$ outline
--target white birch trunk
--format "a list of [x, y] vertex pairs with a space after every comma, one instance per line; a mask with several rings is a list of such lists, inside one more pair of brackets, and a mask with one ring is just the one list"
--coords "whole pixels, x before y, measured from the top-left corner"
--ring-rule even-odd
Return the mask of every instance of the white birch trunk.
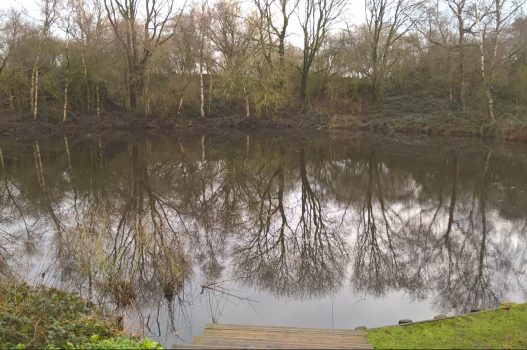
[[68, 104], [68, 89], [69, 81], [68, 77], [65, 78], [64, 95], [63, 116], [62, 120], [63, 124], [65, 122], [67, 118]]
[[68, 164], [68, 168], [71, 170], [72, 169], [71, 160], [71, 156], [69, 146], [68, 140], [66, 136], [64, 136], [64, 140], [66, 152]]
[[4, 159], [2, 150], [0, 147], [0, 164], [3, 170], [4, 169], [5, 169]]
[[177, 115], [180, 115], [184, 99], [184, 95], [182, 94], [180, 98], [178, 106]]
[[245, 86], [243, 88], [245, 97], [245, 101], [246, 117], [249, 118], [250, 116], [250, 107], [249, 98], [247, 94]]
[[35, 67], [35, 72], [33, 88], [34, 89], [33, 104], [33, 118], [36, 120], [38, 116], [38, 93], [39, 73], [39, 69], [37, 65]]
[[96, 113], [97, 117], [100, 117], [101, 112], [100, 103], [99, 84], [97, 81], [96, 88]]
[[205, 116], [205, 112], [204, 107], [205, 103], [204, 96], [204, 90], [203, 71], [203, 67], [201, 61], [200, 64], [200, 114], [203, 119]]
[[485, 60], [485, 52], [484, 47], [486, 28], [482, 25], [481, 21], [481, 17], [479, 13], [476, 16], [476, 20], [479, 32], [479, 43], [478, 43], [480, 54], [480, 73], [482, 78], [486, 96], [487, 98], [487, 106], [488, 112], [490, 117], [493, 122], [495, 121], [494, 108], [494, 100], [492, 94], [489, 78], [487, 68]]
[[202, 152], [201, 157], [203, 162], [205, 159], [205, 137], [203, 134], [201, 137], [201, 148]]

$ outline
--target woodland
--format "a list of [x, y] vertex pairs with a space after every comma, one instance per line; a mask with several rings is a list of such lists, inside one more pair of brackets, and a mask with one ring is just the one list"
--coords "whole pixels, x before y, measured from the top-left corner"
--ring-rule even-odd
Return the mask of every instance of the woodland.
[[[509, 0], [366, 0], [352, 4], [344, 0], [227, 0], [188, 2], [169, 0], [39, 0], [40, 12], [36, 18], [16, 9], [3, 11], [0, 16], [0, 125], [31, 125], [43, 121], [55, 126], [88, 120], [96, 124], [110, 120], [163, 120], [177, 123], [233, 117], [249, 125], [263, 119], [278, 122], [317, 120], [315, 124], [336, 127], [371, 127], [444, 133], [491, 133], [513, 138], [527, 138], [527, 22], [525, 1]], [[360, 22], [348, 20], [350, 12], [363, 14]]]

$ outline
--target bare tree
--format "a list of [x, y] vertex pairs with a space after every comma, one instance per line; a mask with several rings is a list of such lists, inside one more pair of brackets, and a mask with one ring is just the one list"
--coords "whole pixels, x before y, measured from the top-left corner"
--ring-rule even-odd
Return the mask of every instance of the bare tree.
[[[465, 20], [466, 15], [464, 10], [466, 0], [447, 0], [448, 10], [444, 9], [444, 1], [429, 2], [424, 4], [424, 15], [420, 20], [416, 22], [416, 28], [426, 39], [429, 44], [440, 48], [446, 53], [448, 73], [449, 95], [451, 101], [457, 100], [464, 109], [464, 92], [465, 88], [464, 67], [465, 34], [470, 30], [465, 28]], [[454, 69], [451, 60], [457, 53], [458, 68]]]
[[177, 105], [177, 115], [181, 114], [182, 107], [187, 94], [187, 90], [195, 74], [197, 65], [196, 44], [200, 39], [196, 30], [194, 18], [192, 15], [183, 15], [180, 20], [178, 29], [169, 44], [165, 45], [166, 53], [166, 61], [169, 67], [169, 71], [175, 74], [178, 78], [175, 82], [174, 90], [178, 98]]
[[[288, 28], [292, 14], [299, 3], [299, 0], [254, 0], [259, 15], [261, 19], [264, 30], [262, 37], [266, 37], [269, 43], [272, 47], [266, 58], [270, 63], [271, 61], [270, 53], [274, 50], [275, 42], [278, 41], [276, 45], [280, 64], [283, 67], [285, 55], [285, 42], [287, 35]], [[278, 23], [272, 18], [280, 17]], [[274, 12], [277, 10], [279, 15]]]
[[303, 54], [301, 70], [301, 74], [300, 97], [305, 103], [306, 99], [307, 87], [310, 71], [315, 58], [335, 21], [342, 15], [346, 2], [345, 0], [305, 0], [303, 6], [302, 13], [299, 13], [300, 25], [302, 29], [303, 37]]
[[39, 33], [38, 46], [36, 52], [32, 71], [30, 97], [30, 105], [34, 120], [37, 119], [38, 113], [39, 76], [40, 60], [44, 46], [49, 36], [51, 27], [58, 17], [58, 12], [59, 0], [42, 0], [41, 11], [43, 18], [43, 23]]
[[226, 92], [232, 92], [228, 90], [239, 91], [239, 95], [243, 96], [246, 117], [250, 117], [250, 106], [248, 88], [248, 79], [250, 76], [250, 55], [255, 34], [254, 26], [250, 25], [249, 21], [243, 18], [240, 4], [236, 2], [226, 1], [220, 1], [216, 5], [212, 14], [213, 20], [209, 36], [214, 48], [220, 55], [220, 59], [217, 60], [218, 64], [223, 71], [226, 81], [236, 81], [238, 84], [226, 84]]
[[[142, 108], [143, 100], [142, 96], [145, 85], [145, 74], [149, 60], [156, 49], [172, 37], [176, 26], [173, 10], [174, 0], [104, 0], [104, 5], [110, 22], [115, 34], [125, 51], [127, 63], [128, 107], [130, 112], [139, 112]], [[140, 8], [145, 8], [143, 17]]]
[[[496, 120], [494, 111], [495, 97], [494, 87], [496, 76], [496, 71], [499, 59], [498, 54], [498, 50], [501, 38], [505, 29], [515, 17], [515, 15], [521, 8], [525, 2], [517, 3], [510, 3], [505, 0], [493, 0], [489, 3], [479, 2], [474, 3], [471, 10], [477, 29], [478, 45], [480, 53], [480, 70], [487, 101], [487, 107], [489, 116], [492, 122]], [[486, 50], [485, 46], [488, 41], [489, 48]]]
[[[94, 110], [99, 117], [101, 111], [100, 100], [100, 74], [98, 64], [102, 55], [103, 38], [107, 29], [107, 25], [105, 13], [102, 3], [98, 0], [69, 0], [68, 5], [68, 10], [71, 11], [71, 17], [72, 21], [70, 31], [72, 37], [79, 47], [80, 51], [86, 98], [86, 104], [91, 112]], [[95, 77], [94, 82], [89, 79], [90, 75]]]
[[20, 31], [21, 23], [21, 17], [20, 13], [12, 9], [6, 16], [5, 23], [2, 19], [3, 16], [0, 15], [0, 23], [3, 23], [0, 27], [0, 79], [5, 68], [7, 65], [16, 42], [17, 37]]
[[465, 51], [465, 34], [471, 32], [474, 25], [475, 24], [471, 24], [468, 28], [465, 23], [466, 21], [466, 15], [465, 10], [466, 4], [466, 0], [447, 0], [448, 5], [454, 16], [456, 18], [458, 35], [457, 47], [458, 51], [458, 77], [459, 81], [458, 94], [458, 99], [463, 109], [465, 105], [465, 71], [464, 67]]
[[198, 50], [199, 75], [200, 83], [200, 115], [203, 119], [205, 116], [205, 101], [204, 78], [205, 55], [206, 47], [205, 49], [206, 41], [205, 39], [208, 34], [210, 27], [210, 19], [209, 10], [207, 5], [204, 1], [201, 5], [200, 12], [195, 14], [197, 23], [197, 30], [199, 39]]
[[[3, 79], [4, 73], [10, 61], [13, 52], [18, 41], [21, 29], [21, 13], [14, 10], [11, 10], [5, 17], [0, 13], [0, 83]], [[8, 93], [9, 99], [9, 105], [12, 112], [14, 110], [13, 101], [13, 96], [11, 90], [11, 85], [2, 83], [0, 85], [4, 86]]]
[[384, 84], [391, 58], [393, 45], [410, 31], [413, 25], [413, 17], [417, 12], [417, 3], [412, 0], [365, 0], [366, 18], [371, 55], [371, 75], [372, 87], [374, 98], [378, 101], [382, 100], [384, 92]]

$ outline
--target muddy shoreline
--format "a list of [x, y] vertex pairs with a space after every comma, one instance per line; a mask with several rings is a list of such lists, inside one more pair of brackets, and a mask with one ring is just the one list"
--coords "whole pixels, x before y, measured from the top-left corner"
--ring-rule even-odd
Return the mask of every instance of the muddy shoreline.
[[527, 142], [527, 125], [516, 119], [502, 119], [493, 124], [479, 118], [467, 118], [453, 117], [439, 118], [435, 116], [420, 120], [406, 116], [358, 116], [342, 115], [328, 116], [315, 114], [273, 117], [250, 117], [238, 116], [199, 118], [133, 117], [115, 113], [99, 117], [86, 115], [77, 116], [63, 123], [56, 122], [56, 118], [42, 118], [34, 120], [26, 116], [13, 117], [8, 115], [0, 119], [0, 137], [27, 138], [42, 138], [65, 134], [70, 135], [86, 134], [101, 135], [110, 135], [116, 133], [145, 131], [150, 133], [185, 132], [213, 134], [233, 130], [241, 131], [288, 130], [333, 130], [359, 132], [373, 132], [385, 134], [427, 135], [438, 135], [452, 137], [469, 137], [507, 141]]

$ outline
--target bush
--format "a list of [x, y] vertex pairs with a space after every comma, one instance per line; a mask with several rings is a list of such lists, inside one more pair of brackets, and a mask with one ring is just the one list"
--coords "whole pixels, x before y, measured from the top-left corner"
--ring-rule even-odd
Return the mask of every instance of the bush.
[[0, 348], [16, 348], [20, 349], [39, 348], [85, 348], [94, 349], [127, 348], [156, 349], [160, 348], [159, 344], [146, 339], [141, 339], [122, 335], [114, 321], [100, 309], [88, 303], [76, 295], [57, 290], [40, 287], [31, 287], [26, 284], [11, 284], [0, 286]]

